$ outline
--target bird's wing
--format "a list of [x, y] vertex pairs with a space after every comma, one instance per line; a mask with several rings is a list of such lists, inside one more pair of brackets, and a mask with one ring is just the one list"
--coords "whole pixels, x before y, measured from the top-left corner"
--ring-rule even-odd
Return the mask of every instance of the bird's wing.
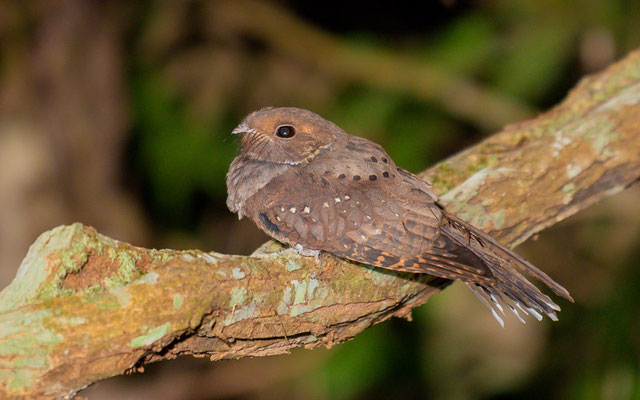
[[[448, 214], [436, 204], [432, 195], [422, 187], [414, 185], [400, 174], [390, 174], [384, 183], [371, 179], [329, 181], [330, 176], [298, 173], [287, 177], [290, 189], [284, 193], [282, 182], [267, 186], [261, 193], [264, 197], [254, 199], [261, 207], [251, 207], [262, 211], [252, 219], [265, 231], [279, 240], [304, 249], [325, 251], [350, 260], [393, 270], [427, 274], [448, 279], [462, 280], [490, 309], [496, 319], [502, 324], [502, 320], [498, 315], [505, 305], [519, 317], [518, 310], [541, 318], [541, 312], [556, 320], [558, 306], [516, 270], [513, 264], [522, 259], [480, 231]], [[542, 281], [556, 290], [559, 286], [549, 278]], [[304, 192], [305, 196], [295, 196], [291, 192]], [[529, 269], [536, 276], [541, 276], [540, 271]]]
[[[345, 231], [344, 235], [336, 240], [331, 252], [348, 259], [389, 269], [417, 273], [424, 273], [449, 279], [458, 279], [469, 282], [486, 282], [493, 276], [485, 262], [461, 243], [452, 240], [441, 232], [442, 211], [426, 194], [415, 193], [411, 200], [390, 196], [384, 198], [378, 195], [377, 190], [368, 191], [369, 200], [361, 210], [364, 215], [359, 224]], [[351, 204], [346, 207], [360, 208], [360, 204]]]
[[[467, 282], [485, 283], [493, 276], [484, 261], [462, 244], [441, 233], [442, 211], [435, 203], [433, 196], [418, 188], [406, 184], [404, 177], [397, 172], [386, 176], [382, 174], [375, 180], [369, 180], [367, 175], [356, 181], [350, 179], [328, 180], [332, 178], [313, 174], [304, 174], [288, 177], [290, 192], [271, 191], [269, 186], [265, 188], [264, 199], [270, 199], [260, 207], [263, 211], [254, 217], [255, 222], [270, 235], [294, 246], [300, 245], [305, 249], [325, 251], [350, 260], [393, 270], [428, 274], [449, 279], [460, 279]], [[290, 195], [294, 191], [304, 191], [305, 197]], [[277, 181], [272, 187], [282, 187]]]

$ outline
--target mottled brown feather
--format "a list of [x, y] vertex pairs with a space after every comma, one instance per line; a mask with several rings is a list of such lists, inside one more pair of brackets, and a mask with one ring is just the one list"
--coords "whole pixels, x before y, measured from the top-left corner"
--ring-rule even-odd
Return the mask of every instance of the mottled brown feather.
[[[496, 318], [502, 323], [494, 308], [502, 310], [502, 303], [517, 314], [516, 308], [537, 315], [542, 312], [555, 319], [556, 304], [522, 276], [516, 268], [537, 278], [563, 297], [571, 299], [568, 292], [544, 273], [482, 231], [448, 213], [438, 204], [429, 184], [397, 166], [380, 146], [366, 139], [348, 135], [337, 126], [308, 111], [290, 108], [270, 108], [249, 115], [236, 130], [244, 134], [241, 155], [232, 163], [227, 178], [229, 208], [240, 216], [247, 216], [269, 235], [298, 249], [325, 251], [350, 260], [392, 270], [429, 274], [448, 279], [464, 281], [489, 307]], [[296, 133], [292, 138], [278, 138], [278, 128], [285, 125]]]

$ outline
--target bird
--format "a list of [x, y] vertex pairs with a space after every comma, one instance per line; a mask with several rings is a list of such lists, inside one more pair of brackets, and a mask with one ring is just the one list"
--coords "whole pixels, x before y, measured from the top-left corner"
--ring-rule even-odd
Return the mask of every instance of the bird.
[[531, 315], [541, 321], [544, 315], [555, 321], [560, 307], [524, 277], [523, 272], [542, 282], [558, 295], [574, 302], [569, 292], [545, 273], [486, 233], [445, 210], [434, 193], [431, 184], [398, 166], [381, 146], [367, 139], [349, 134], [335, 124], [308, 110], [291, 107], [267, 107], [247, 115], [231, 133], [240, 136], [240, 152], [232, 162], [226, 177], [228, 208], [240, 218], [247, 217], [268, 235], [305, 256], [317, 256], [321, 251], [341, 258], [386, 269], [462, 281], [482, 302], [502, 326], [506, 307], [524, 324], [523, 315]]

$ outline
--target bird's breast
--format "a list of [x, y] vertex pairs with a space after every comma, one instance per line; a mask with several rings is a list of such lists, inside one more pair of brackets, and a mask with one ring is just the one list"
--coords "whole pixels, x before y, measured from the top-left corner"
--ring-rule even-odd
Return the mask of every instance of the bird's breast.
[[253, 160], [238, 156], [232, 163], [228, 172], [226, 181], [228, 194], [227, 201], [227, 205], [230, 210], [237, 213], [240, 219], [246, 214], [245, 209], [245, 203], [258, 193], [274, 179], [287, 172], [292, 167], [287, 165], [273, 163]]

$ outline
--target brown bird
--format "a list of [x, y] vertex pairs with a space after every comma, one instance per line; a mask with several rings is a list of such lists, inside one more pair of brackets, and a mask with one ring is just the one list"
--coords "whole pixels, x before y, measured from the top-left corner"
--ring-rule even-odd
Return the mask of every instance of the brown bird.
[[427, 274], [452, 280], [461, 280], [481, 299], [501, 325], [504, 304], [524, 323], [519, 311], [542, 320], [542, 313], [555, 320], [559, 307], [521, 274], [518, 269], [545, 283], [558, 295], [573, 301], [568, 291], [543, 272], [480, 230], [445, 211], [428, 183], [396, 165], [382, 147], [366, 139], [349, 135], [336, 125], [314, 113], [303, 109], [269, 107], [249, 114], [232, 133], [241, 135], [241, 152], [233, 161], [227, 175], [228, 207], [241, 218], [245, 215], [270, 236], [291, 246], [303, 255], [317, 255], [320, 250], [350, 260], [392, 270]]

